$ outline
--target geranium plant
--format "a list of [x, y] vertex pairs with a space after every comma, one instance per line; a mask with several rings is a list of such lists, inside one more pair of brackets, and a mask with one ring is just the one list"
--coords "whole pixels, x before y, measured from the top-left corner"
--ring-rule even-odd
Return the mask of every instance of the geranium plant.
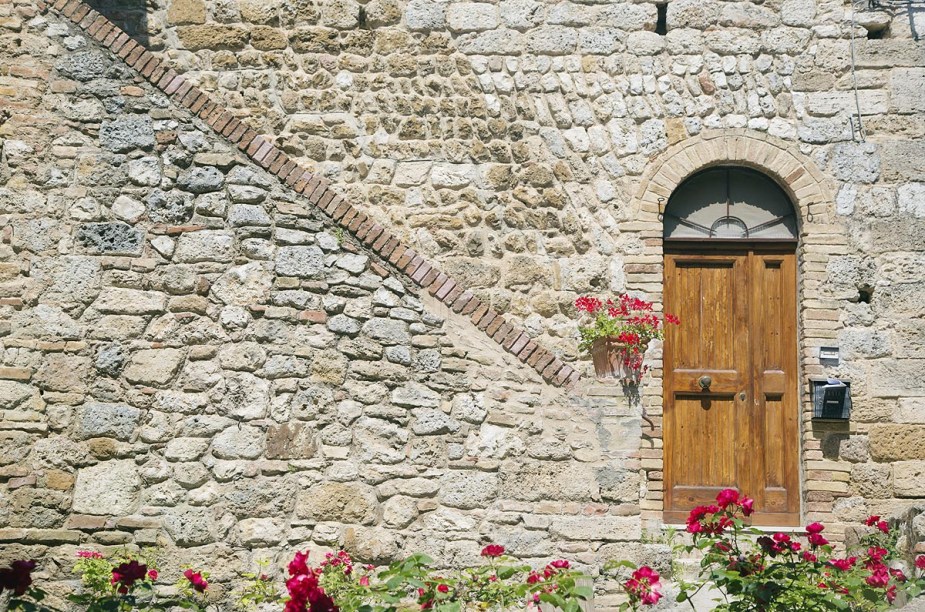
[[[615, 299], [602, 299], [591, 296], [582, 296], [575, 300], [575, 306], [585, 323], [579, 326], [580, 340], [579, 349], [594, 353], [602, 346], [603, 341], [608, 341], [618, 353], [617, 357], [632, 377], [637, 377], [646, 371], [643, 361], [644, 352], [652, 340], [664, 338], [664, 324], [680, 324], [679, 318], [666, 312], [661, 316], [654, 311], [654, 303], [624, 294]], [[595, 354], [595, 365], [599, 368], [599, 360]]]
[[[715, 504], [694, 508], [687, 519], [687, 531], [692, 534], [693, 544], [680, 548], [689, 554], [698, 550], [702, 557], [700, 579], [694, 582], [681, 582], [677, 602], [691, 601], [694, 594], [707, 587], [716, 589], [722, 594], [714, 609], [734, 612], [757, 611], [767, 612], [856, 610], [861, 611], [880, 611], [889, 609], [900, 596], [917, 597], [925, 588], [925, 555], [915, 558], [911, 568], [906, 568], [896, 552], [897, 532], [878, 516], [870, 516], [865, 523], [869, 530], [846, 555], [837, 555], [824, 534], [825, 526], [815, 521], [796, 533], [769, 533], [747, 526], [747, 519], [752, 513], [753, 501], [732, 488], [719, 493]], [[630, 600], [623, 608], [635, 610], [657, 603], [660, 597], [658, 574], [644, 566], [622, 585]]]

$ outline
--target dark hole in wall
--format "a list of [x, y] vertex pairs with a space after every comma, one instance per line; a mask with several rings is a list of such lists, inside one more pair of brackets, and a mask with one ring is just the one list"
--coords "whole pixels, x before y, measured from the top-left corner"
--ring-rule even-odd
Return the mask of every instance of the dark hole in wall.
[[888, 28], [883, 28], [881, 29], [871, 29], [867, 30], [867, 40], [876, 40], [883, 39], [888, 37]]
[[873, 288], [868, 286], [860, 286], [858, 289], [858, 295], [857, 299], [858, 303], [871, 303], [871, 300], [873, 292]]
[[667, 35], [667, 3], [656, 3], [657, 15], [657, 20], [655, 32], [660, 35]]
[[147, 48], [151, 48], [151, 42], [149, 37], [146, 0], [85, 0], [87, 4], [117, 25], [137, 42]]

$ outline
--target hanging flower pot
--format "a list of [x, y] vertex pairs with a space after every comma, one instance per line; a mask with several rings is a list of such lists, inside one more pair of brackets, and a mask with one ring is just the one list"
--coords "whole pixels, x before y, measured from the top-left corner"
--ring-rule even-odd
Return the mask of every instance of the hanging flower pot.
[[590, 351], [597, 378], [614, 378], [622, 380], [637, 379], [640, 372], [632, 368], [632, 364], [628, 360], [628, 353], [632, 351], [629, 346], [612, 337], [604, 337], [593, 340]]
[[679, 324], [678, 317], [665, 313], [663, 317], [655, 313], [651, 302], [623, 294], [615, 301], [611, 299], [603, 300], [587, 296], [579, 297], [575, 303], [576, 309], [592, 319], [589, 325], [578, 326], [581, 337], [580, 349], [590, 352], [597, 377], [603, 378], [616, 378], [628, 383], [638, 383], [646, 368], [643, 363], [643, 357], [650, 340], [664, 338], [663, 323]]

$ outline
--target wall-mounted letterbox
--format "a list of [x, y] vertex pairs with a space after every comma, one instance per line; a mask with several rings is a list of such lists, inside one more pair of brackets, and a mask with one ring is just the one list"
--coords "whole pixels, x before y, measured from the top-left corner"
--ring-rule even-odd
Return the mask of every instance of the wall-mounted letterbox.
[[821, 379], [811, 379], [813, 408], [813, 418], [823, 420], [846, 420], [850, 417], [852, 402], [850, 388], [850, 382], [831, 378], [823, 378]]

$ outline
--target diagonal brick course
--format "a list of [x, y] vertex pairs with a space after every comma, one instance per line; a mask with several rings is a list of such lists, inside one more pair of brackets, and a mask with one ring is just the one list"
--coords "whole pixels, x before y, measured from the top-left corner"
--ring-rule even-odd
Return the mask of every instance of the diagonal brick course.
[[358, 211], [332, 190], [329, 181], [303, 168], [282, 151], [173, 69], [168, 68], [163, 60], [133, 40], [122, 30], [81, 0], [36, 0], [36, 7], [43, 12], [54, 10], [70, 20], [140, 73], [146, 80], [206, 122], [212, 129], [232, 142], [250, 159], [276, 176], [288, 186], [302, 195], [341, 226], [345, 227], [374, 252], [456, 312], [469, 317], [471, 322], [493, 339], [504, 349], [535, 370], [551, 384], [570, 388], [580, 380], [579, 373], [531, 340], [522, 328], [510, 323], [436, 266], [402, 243], [391, 233], [365, 214]]

